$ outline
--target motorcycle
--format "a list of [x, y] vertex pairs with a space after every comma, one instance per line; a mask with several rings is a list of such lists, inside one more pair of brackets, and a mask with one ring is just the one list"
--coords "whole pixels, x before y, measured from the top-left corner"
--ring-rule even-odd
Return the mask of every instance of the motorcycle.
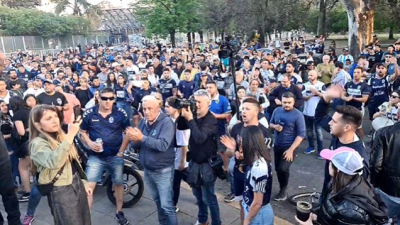
[[[127, 208], [131, 207], [137, 203], [141, 198], [143, 194], [144, 190], [144, 184], [142, 176], [137, 172], [141, 167], [139, 161], [138, 154], [137, 154], [129, 149], [124, 152], [124, 168], [123, 172], [124, 182], [124, 189], [123, 208]], [[86, 169], [88, 158], [88, 152], [91, 150], [83, 140], [80, 134], [75, 137], [74, 142], [80, 157], [81, 164], [84, 170]], [[106, 170], [103, 175], [101, 181], [97, 182], [99, 186], [107, 187], [107, 196], [110, 201], [115, 205], [116, 201], [114, 194], [114, 186], [112, 182], [110, 173]]]

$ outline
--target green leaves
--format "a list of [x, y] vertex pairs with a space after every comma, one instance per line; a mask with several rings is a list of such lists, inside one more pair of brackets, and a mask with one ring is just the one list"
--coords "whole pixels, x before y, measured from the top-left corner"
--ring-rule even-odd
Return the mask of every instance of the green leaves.
[[12, 8], [33, 8], [39, 5], [40, 5], [41, 0], [4, 0], [0, 1], [2, 5]]
[[15, 35], [13, 36], [29, 35], [47, 37], [51, 37], [71, 35], [86, 35], [90, 28], [90, 22], [82, 17], [70, 16], [68, 17], [58, 16], [54, 14], [32, 9], [12, 9], [5, 7], [0, 7], [0, 18], [2, 22], [0, 29], [5, 35]]
[[197, 11], [200, 6], [198, 0], [139, 0], [135, 5], [134, 13], [139, 21], [146, 27], [146, 35], [149, 36], [156, 35], [161, 37], [165, 37], [173, 32], [187, 32], [192, 29], [198, 19], [197, 16]]

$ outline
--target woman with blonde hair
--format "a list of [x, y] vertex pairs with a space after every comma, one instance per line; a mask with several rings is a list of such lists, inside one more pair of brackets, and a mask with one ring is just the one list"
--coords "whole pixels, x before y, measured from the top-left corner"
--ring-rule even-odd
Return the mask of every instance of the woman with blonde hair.
[[85, 174], [78, 160], [78, 154], [76, 149], [73, 144], [74, 137], [79, 131], [82, 119], [79, 116], [69, 127], [66, 135], [61, 128], [60, 114], [55, 106], [45, 105], [39, 105], [32, 109], [29, 122], [30, 132], [30, 142], [31, 158], [33, 162], [34, 168], [37, 172], [37, 188], [42, 195], [47, 195], [50, 209], [51, 207], [55, 225], [91, 225], [91, 217], [87, 197], [87, 195], [92, 195], [91, 190], [86, 190], [84, 184]]

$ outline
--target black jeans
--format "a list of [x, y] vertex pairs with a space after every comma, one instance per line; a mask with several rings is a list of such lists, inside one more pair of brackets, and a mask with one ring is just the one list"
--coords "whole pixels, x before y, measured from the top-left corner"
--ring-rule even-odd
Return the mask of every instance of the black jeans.
[[289, 172], [292, 161], [290, 162], [286, 161], [283, 157], [283, 153], [291, 147], [283, 147], [275, 146], [274, 149], [274, 158], [275, 168], [277, 175], [278, 180], [280, 187], [280, 189], [286, 188], [288, 186], [290, 174]]
[[173, 205], [176, 206], [178, 202], [180, 194], [180, 188], [181, 182], [183, 179], [186, 183], [187, 173], [187, 169], [186, 167], [183, 171], [175, 170], [173, 181]]
[[369, 104], [368, 107], [369, 114], [369, 118], [372, 122], [373, 118], [373, 115], [377, 112], [379, 112], [379, 108], [377, 108], [381, 105], [376, 106], [376, 104]]
[[[19, 210], [19, 205], [17, 196], [15, 192], [15, 187], [14, 182], [12, 182], [13, 178], [12, 173], [12, 169], [11, 162], [8, 160], [5, 164], [0, 167], [1, 168], [0, 177], [0, 194], [2, 197], [2, 199], [5, 210], [7, 213], [8, 224], [11, 225], [21, 225], [21, 223], [20, 218], [21, 214]], [[4, 220], [0, 212], [0, 224], [4, 224]]]

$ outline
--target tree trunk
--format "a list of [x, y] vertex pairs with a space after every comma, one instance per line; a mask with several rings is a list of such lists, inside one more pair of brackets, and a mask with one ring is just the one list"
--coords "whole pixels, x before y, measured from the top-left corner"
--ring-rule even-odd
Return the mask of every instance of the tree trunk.
[[389, 31], [389, 35], [388, 39], [390, 40], [394, 40], [394, 27], [393, 23], [391, 24], [390, 25]]
[[198, 32], [200, 37], [200, 42], [203, 43], [204, 43], [203, 36], [203, 32], [201, 31]]
[[175, 48], [176, 47], [176, 43], [174, 42], [176, 42], [175, 37], [175, 30], [171, 30], [170, 32], [170, 36], [172, 47]]
[[214, 42], [216, 42], [217, 41], [218, 33], [216, 29], [214, 31]]
[[317, 34], [318, 36], [324, 33], [323, 31], [324, 29], [324, 16], [326, 19], [326, 13], [325, 0], [320, 0], [319, 11], [318, 21]]
[[187, 34], [187, 39], [189, 44], [193, 43], [192, 42], [191, 38], [191, 34], [189, 31]]
[[358, 56], [364, 46], [372, 39], [374, 16], [374, 0], [341, 0], [344, 4], [346, 8], [348, 17], [349, 30], [348, 35], [348, 41], [350, 53], [354, 57]]
[[194, 45], [196, 42], [196, 37], [195, 32], [192, 32], [192, 39]]

